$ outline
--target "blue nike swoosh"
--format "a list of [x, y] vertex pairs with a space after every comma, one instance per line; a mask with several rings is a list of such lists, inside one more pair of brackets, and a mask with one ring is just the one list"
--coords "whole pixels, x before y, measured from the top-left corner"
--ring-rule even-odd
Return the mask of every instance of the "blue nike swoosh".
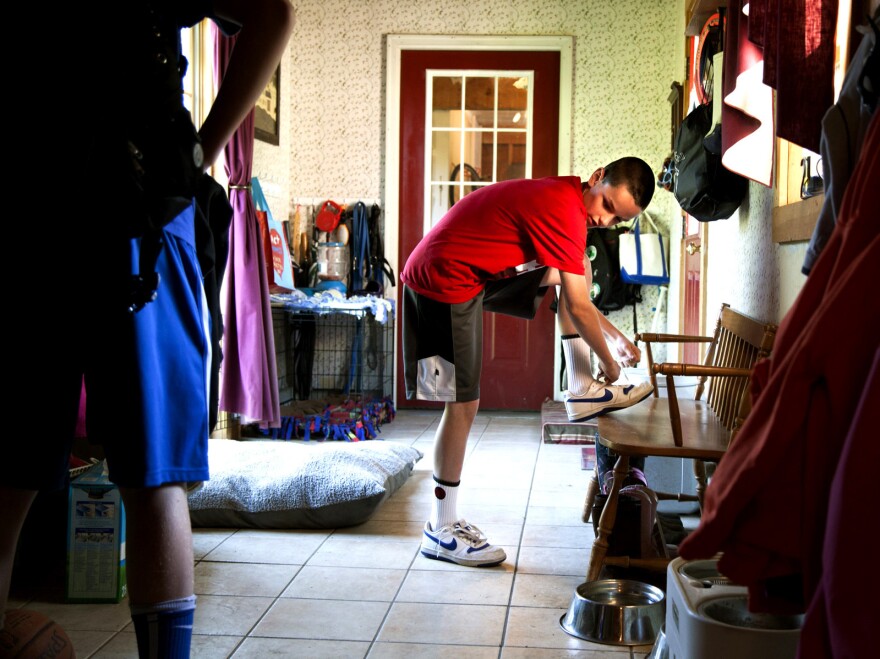
[[604, 395], [599, 398], [588, 398], [570, 399], [569, 402], [584, 403], [607, 402], [611, 400], [613, 396], [612, 392], [606, 388]]
[[453, 538], [448, 542], [444, 542], [437, 538], [431, 535], [425, 531], [425, 535], [433, 541], [437, 542], [442, 548], [452, 551], [456, 549], [457, 545], [457, 541]]

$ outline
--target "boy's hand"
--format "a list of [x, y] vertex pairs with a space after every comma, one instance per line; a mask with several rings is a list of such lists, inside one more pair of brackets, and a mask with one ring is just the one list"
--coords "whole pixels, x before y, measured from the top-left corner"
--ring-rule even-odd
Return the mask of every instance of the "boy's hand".
[[604, 362], [600, 361], [599, 366], [598, 375], [606, 379], [608, 383], [613, 383], [618, 380], [621, 374], [621, 369], [619, 364], [613, 361], [609, 364], [606, 365]]
[[624, 337], [621, 337], [614, 345], [620, 364], [624, 367], [636, 366], [641, 361], [641, 352], [636, 345]]

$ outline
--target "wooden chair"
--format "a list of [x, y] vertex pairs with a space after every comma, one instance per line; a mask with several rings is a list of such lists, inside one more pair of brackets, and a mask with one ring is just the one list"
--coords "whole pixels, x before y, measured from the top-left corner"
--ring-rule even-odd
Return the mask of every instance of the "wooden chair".
[[[650, 368], [656, 394], [656, 375], [666, 375], [667, 398], [654, 397], [628, 408], [600, 417], [598, 421], [598, 441], [619, 456], [614, 468], [612, 484], [598, 524], [598, 534], [593, 544], [587, 576], [588, 581], [597, 579], [603, 565], [613, 565], [665, 569], [668, 558], [607, 557], [610, 536], [615, 522], [621, 485], [628, 472], [631, 456], [693, 458], [698, 495], [656, 493], [659, 499], [698, 500], [701, 505], [706, 485], [705, 463], [720, 460], [750, 411], [748, 384], [753, 366], [759, 359], [769, 356], [778, 326], [757, 321], [723, 304], [712, 338], [657, 334], [641, 334], [636, 339], [646, 342]], [[654, 364], [651, 356], [650, 342], [709, 341], [706, 359], [702, 365], [671, 363]], [[679, 401], [675, 389], [675, 375], [699, 376], [695, 399]], [[584, 513], [586, 522], [598, 489], [598, 474], [594, 473], [587, 494]], [[708, 379], [707, 400], [701, 400]]]

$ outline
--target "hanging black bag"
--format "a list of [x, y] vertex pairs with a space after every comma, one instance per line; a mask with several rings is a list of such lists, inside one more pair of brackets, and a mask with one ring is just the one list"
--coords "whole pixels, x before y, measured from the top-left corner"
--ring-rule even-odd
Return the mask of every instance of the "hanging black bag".
[[698, 106], [687, 115], [676, 133], [674, 153], [674, 173], [673, 192], [682, 210], [701, 221], [711, 221], [729, 218], [742, 203], [747, 189], [747, 179], [728, 170], [721, 164], [721, 128], [720, 124], [709, 134], [712, 121], [712, 107], [710, 103]]
[[619, 310], [640, 300], [640, 285], [630, 284], [623, 281], [620, 270], [619, 251], [619, 237], [627, 228], [589, 228], [587, 235], [587, 248], [586, 253], [592, 273], [592, 282], [590, 297], [595, 306], [607, 316], [609, 312]]

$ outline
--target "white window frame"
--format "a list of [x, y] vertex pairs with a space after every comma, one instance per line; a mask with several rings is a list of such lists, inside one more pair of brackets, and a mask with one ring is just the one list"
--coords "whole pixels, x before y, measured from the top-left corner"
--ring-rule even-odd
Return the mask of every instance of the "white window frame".
[[[431, 204], [433, 188], [439, 185], [448, 185], [460, 188], [461, 196], [465, 185], [463, 181], [457, 184], [448, 180], [433, 180], [431, 176], [434, 134], [444, 132], [464, 134], [469, 133], [492, 133], [494, 154], [491, 177], [468, 187], [478, 187], [485, 186], [497, 181], [497, 154], [499, 133], [522, 133], [526, 136], [525, 178], [531, 178], [532, 166], [532, 155], [534, 95], [534, 71], [518, 70], [428, 69], [426, 73], [426, 107], [433, 108], [433, 82], [436, 77], [463, 77], [461, 112], [461, 122], [459, 126], [441, 127], [433, 127], [432, 112], [425, 112], [425, 183], [423, 232], [427, 233], [433, 224]], [[529, 118], [525, 128], [498, 128], [498, 79], [511, 77], [524, 78], [528, 80], [527, 106], [526, 111]], [[465, 103], [467, 82], [469, 78], [488, 78], [495, 77], [494, 118], [492, 128], [471, 128], [465, 125], [466, 114]], [[461, 138], [457, 162], [465, 163], [465, 140]]]

